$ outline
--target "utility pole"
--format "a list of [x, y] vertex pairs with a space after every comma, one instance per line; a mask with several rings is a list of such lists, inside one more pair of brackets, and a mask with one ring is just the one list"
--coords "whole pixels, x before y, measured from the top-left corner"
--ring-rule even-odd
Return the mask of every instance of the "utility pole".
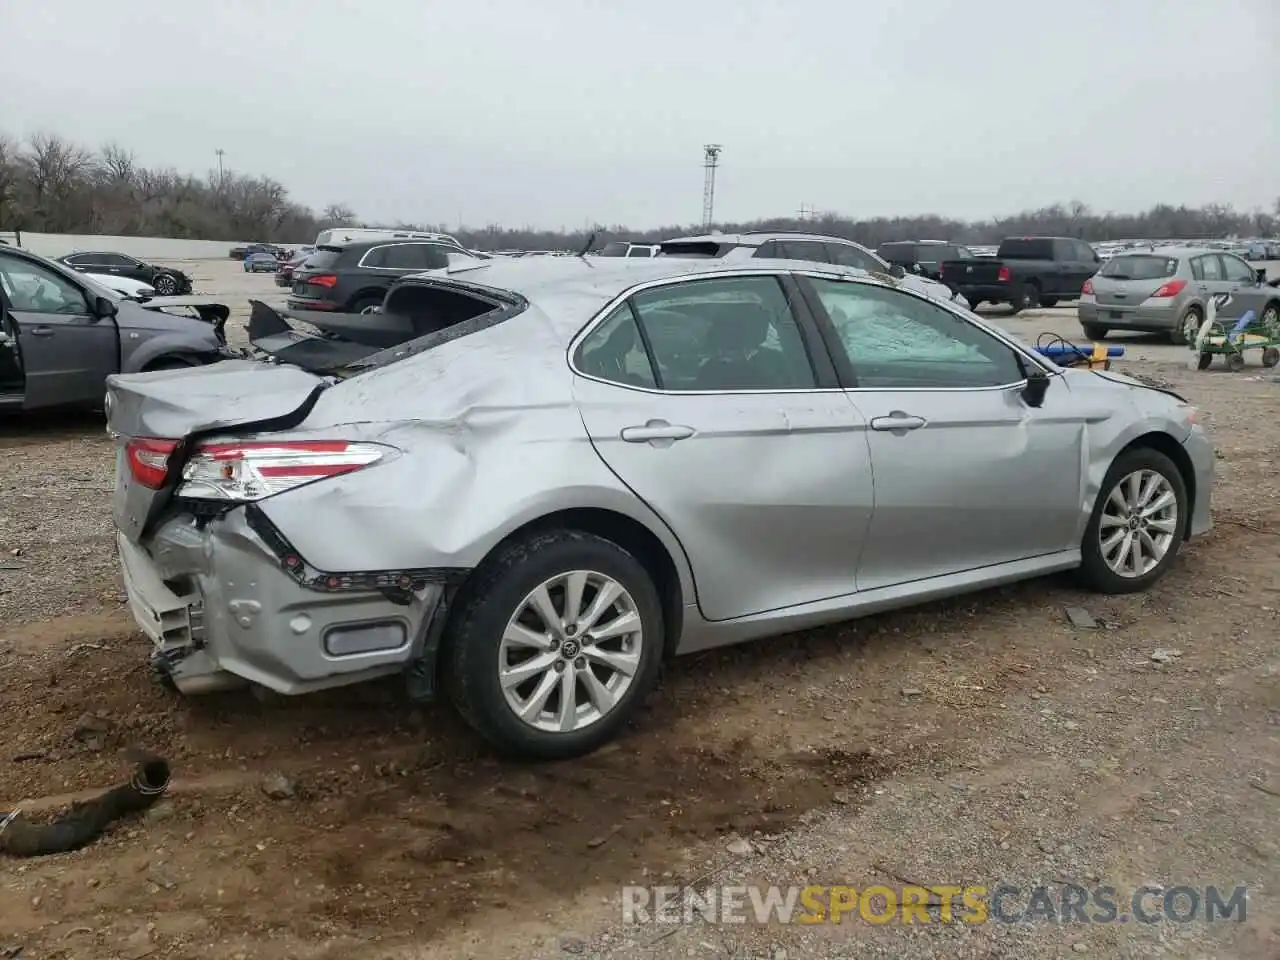
[[705, 144], [704, 149], [704, 173], [703, 222], [704, 229], [710, 229], [713, 222], [715, 179], [722, 147], [718, 144]]
[[801, 204], [800, 208], [797, 213], [798, 219], [801, 221], [808, 221], [814, 218], [815, 211], [811, 204]]
[[225, 151], [221, 148], [217, 148], [215, 152], [218, 158], [219, 187], [221, 188], [224, 182], [224, 172], [223, 159]]

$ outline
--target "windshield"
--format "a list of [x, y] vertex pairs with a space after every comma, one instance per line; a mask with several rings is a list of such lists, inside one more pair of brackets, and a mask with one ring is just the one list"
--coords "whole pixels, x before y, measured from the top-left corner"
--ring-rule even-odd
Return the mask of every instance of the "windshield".
[[1173, 276], [1177, 269], [1178, 262], [1177, 258], [1146, 255], [1127, 255], [1112, 257], [1101, 270], [1101, 276], [1116, 280], [1155, 280]]

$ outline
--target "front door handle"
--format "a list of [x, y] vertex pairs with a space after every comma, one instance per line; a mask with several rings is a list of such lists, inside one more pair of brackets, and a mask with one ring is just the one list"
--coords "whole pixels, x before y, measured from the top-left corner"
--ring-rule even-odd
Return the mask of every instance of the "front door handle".
[[918, 429], [925, 426], [927, 421], [921, 417], [910, 415], [902, 411], [893, 411], [887, 416], [872, 418], [870, 425], [873, 430], [898, 433]]
[[648, 420], [644, 425], [624, 427], [620, 434], [622, 441], [636, 443], [659, 441], [673, 442], [691, 437], [695, 432], [694, 428], [682, 425], [674, 425], [664, 420], [658, 419]]
[[52, 336], [54, 331], [50, 326], [36, 326], [29, 331], [35, 336], [45, 337]]

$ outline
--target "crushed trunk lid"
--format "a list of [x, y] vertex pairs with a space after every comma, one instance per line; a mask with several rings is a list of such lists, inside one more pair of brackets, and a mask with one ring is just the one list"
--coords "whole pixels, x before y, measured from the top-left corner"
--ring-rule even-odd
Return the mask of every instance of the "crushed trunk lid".
[[[185, 447], [199, 437], [233, 429], [239, 432], [290, 428], [305, 419], [329, 381], [296, 367], [245, 360], [227, 360], [212, 365], [191, 369], [108, 376], [106, 404], [108, 430], [117, 438], [116, 483], [113, 500], [113, 519], [125, 536], [135, 543], [161, 508], [169, 501], [178, 482], [177, 470], [171, 466], [182, 461]], [[129, 464], [128, 442], [135, 438], [161, 438], [181, 442], [171, 458], [169, 475], [162, 489], [152, 489], [136, 482]]]

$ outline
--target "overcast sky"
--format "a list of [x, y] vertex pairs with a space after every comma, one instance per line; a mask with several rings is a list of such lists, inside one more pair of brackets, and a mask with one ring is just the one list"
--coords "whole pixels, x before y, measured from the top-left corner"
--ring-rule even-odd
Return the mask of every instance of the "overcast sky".
[[793, 214], [804, 206], [862, 217], [933, 212], [976, 219], [1077, 198], [1100, 210], [1136, 210], [1160, 202], [1270, 207], [1280, 191], [1280, 0], [650, 0], [589, 4], [583, 0], [207, 0], [5, 0], [0, 60], [0, 128], [14, 136], [53, 130], [92, 146], [116, 139], [146, 163], [201, 173], [216, 166], [219, 147], [231, 169], [274, 177], [310, 206], [344, 201], [369, 220], [580, 227], [586, 220], [642, 226], [697, 222], [701, 215], [704, 143], [724, 145], [714, 210], [719, 221]]

